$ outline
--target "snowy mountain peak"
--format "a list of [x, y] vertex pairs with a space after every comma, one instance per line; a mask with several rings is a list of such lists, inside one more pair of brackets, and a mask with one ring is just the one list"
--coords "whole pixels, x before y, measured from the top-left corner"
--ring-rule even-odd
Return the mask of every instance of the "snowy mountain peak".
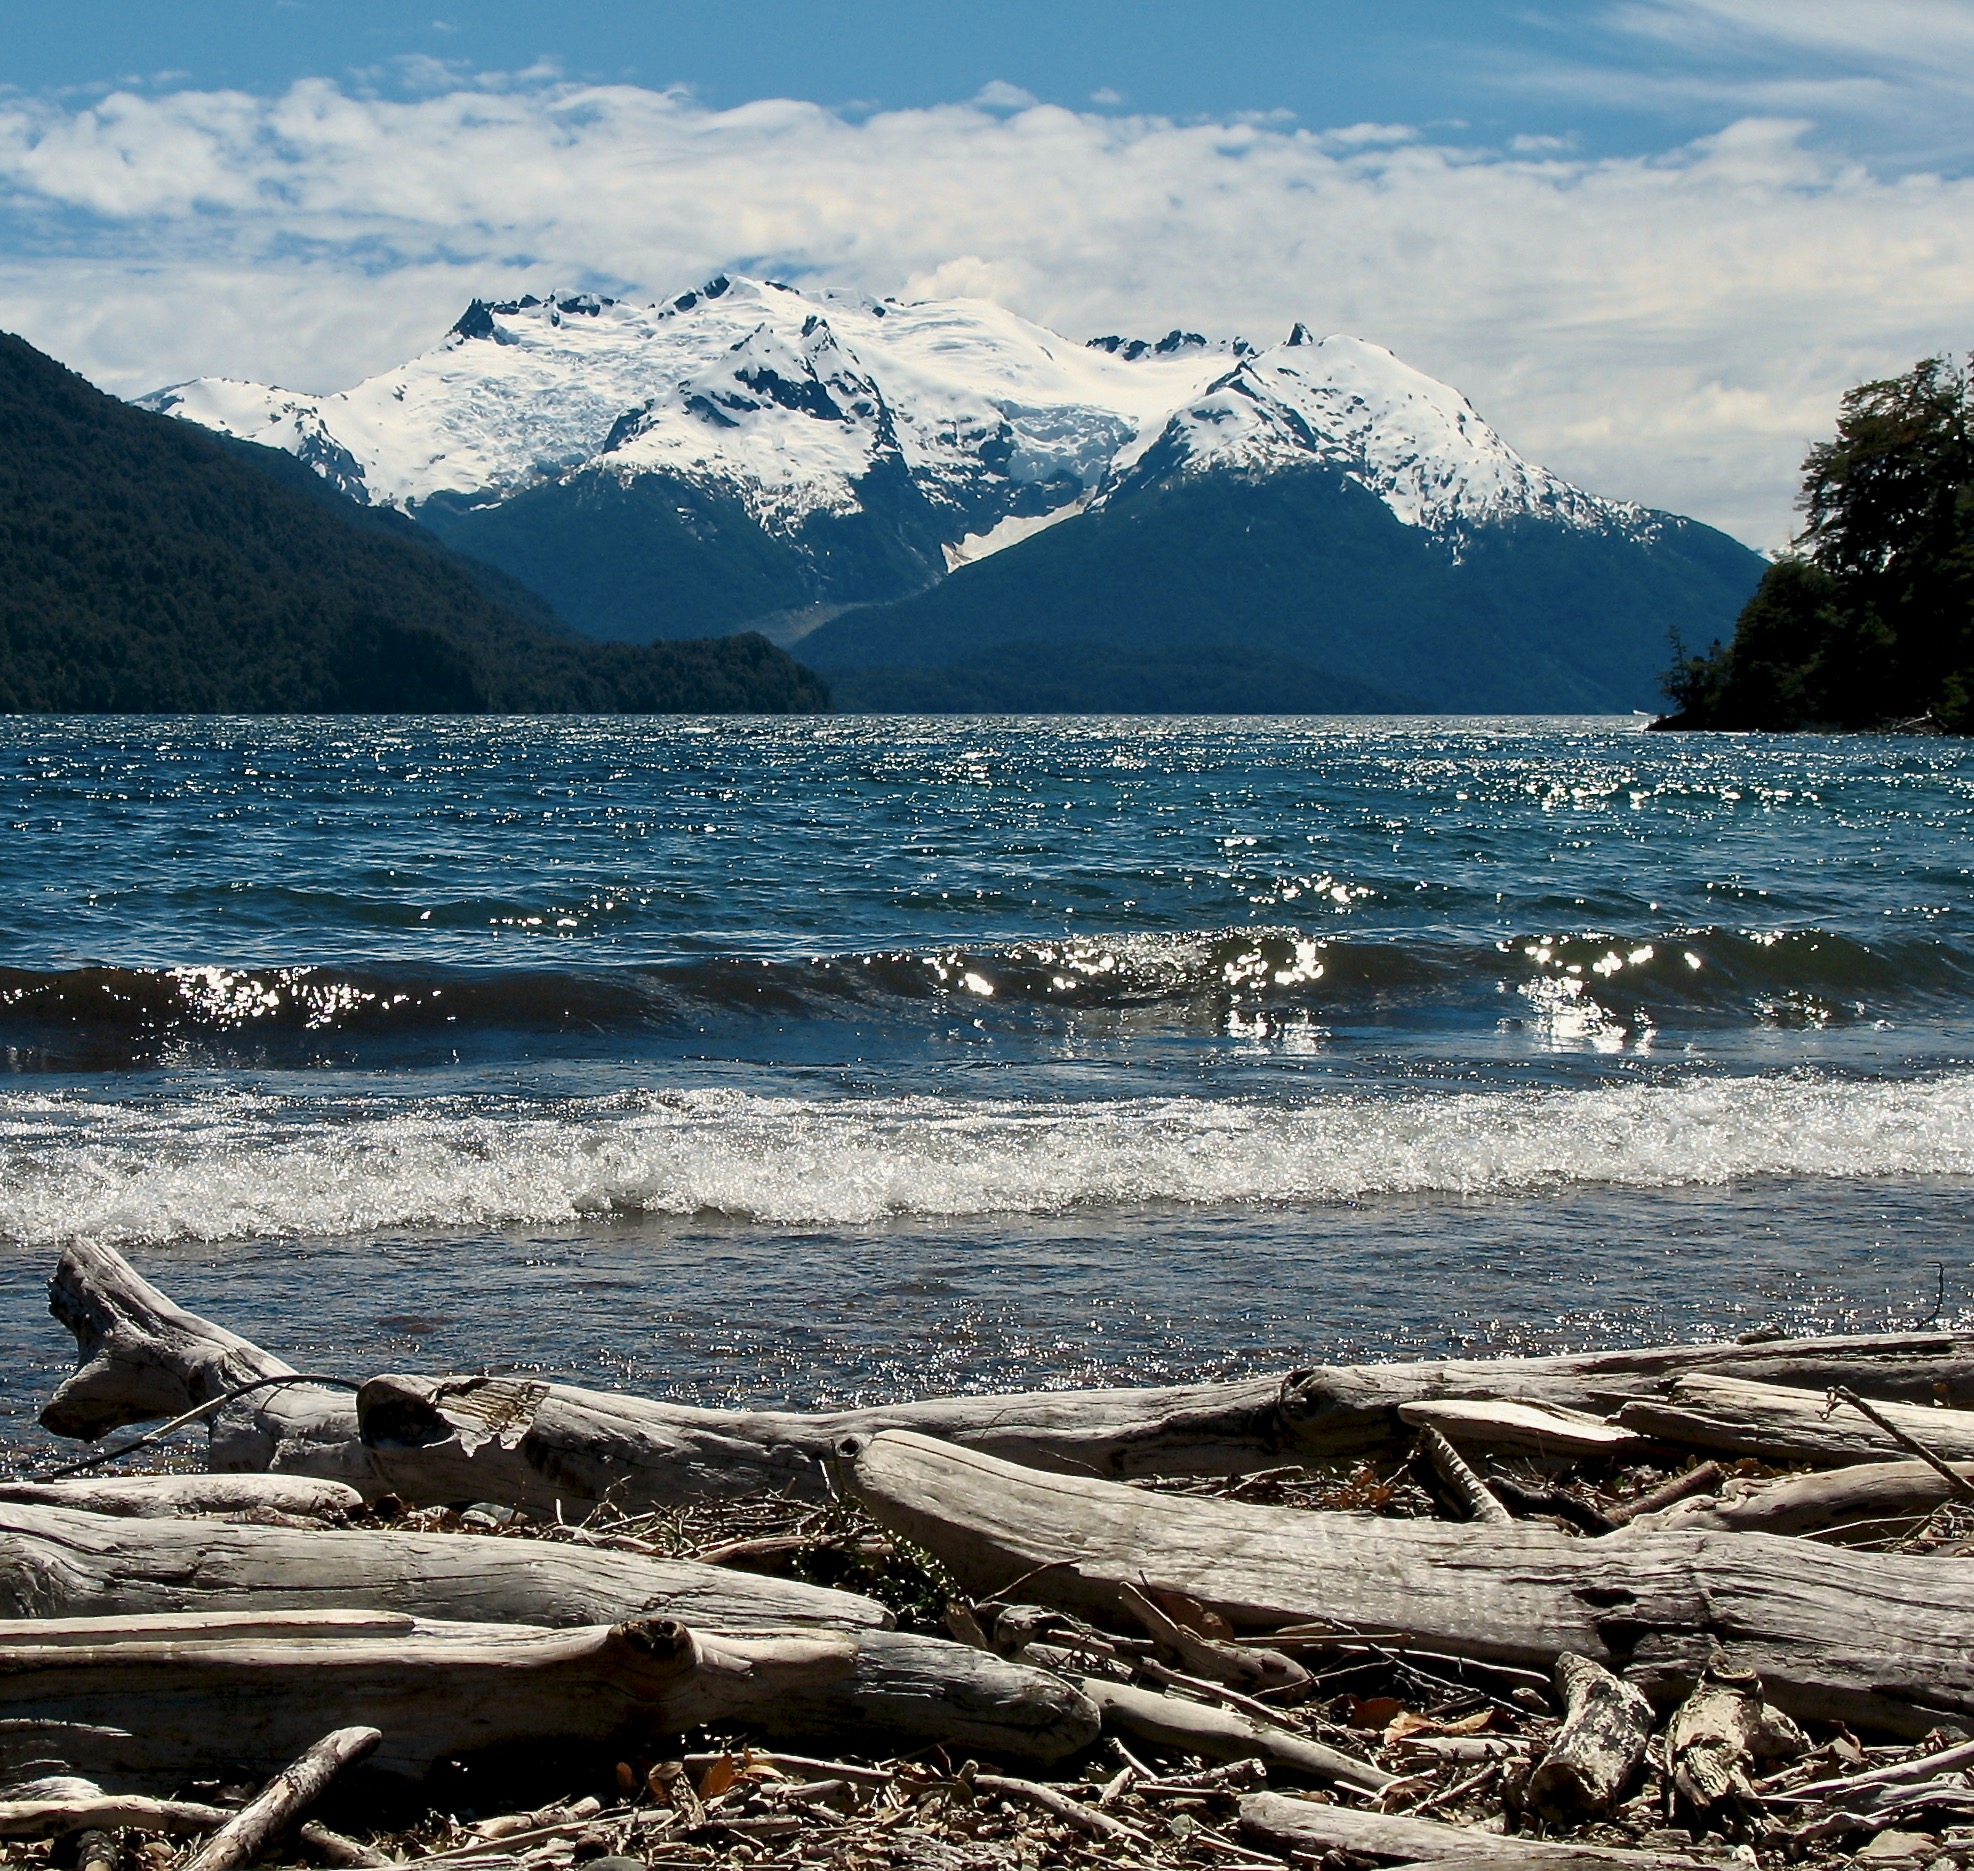
[[1302, 323], [1270, 349], [1177, 329], [1154, 341], [1108, 336], [1079, 345], [984, 300], [902, 302], [722, 273], [653, 307], [574, 290], [472, 303], [434, 349], [348, 390], [321, 397], [209, 377], [145, 397], [145, 406], [294, 453], [354, 497], [415, 511], [437, 499], [451, 510], [496, 505], [520, 491], [595, 471], [627, 480], [654, 473], [739, 499], [762, 526], [791, 535], [812, 516], [857, 514], [876, 475], [892, 490], [907, 482], [951, 564], [973, 558], [1160, 478], [1226, 469], [1256, 476], [1315, 466], [1339, 472], [1375, 493], [1403, 523], [1444, 534], [1519, 516], [1584, 527], [1639, 526], [1638, 511], [1587, 494], [1517, 456], [1458, 392], [1354, 337], [1314, 338]]
[[1099, 504], [1156, 479], [1222, 469], [1262, 476], [1310, 463], [1332, 467], [1375, 494], [1406, 524], [1448, 534], [1519, 517], [1539, 517], [1582, 527], [1638, 527], [1646, 522], [1642, 510], [1586, 493], [1517, 455], [1459, 391], [1413, 368], [1380, 345], [1341, 334], [1316, 339], [1300, 321], [1282, 344], [1249, 355], [1168, 420], [1163, 430], [1098, 495]]

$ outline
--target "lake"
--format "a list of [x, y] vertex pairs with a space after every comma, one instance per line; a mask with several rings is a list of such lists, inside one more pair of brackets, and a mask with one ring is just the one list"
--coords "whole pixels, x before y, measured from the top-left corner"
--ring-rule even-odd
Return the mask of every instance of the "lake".
[[0, 721], [0, 1406], [15, 1444], [69, 1352], [42, 1295], [58, 1244], [77, 1232], [115, 1242], [168, 1291], [311, 1370], [523, 1368], [705, 1401], [817, 1404], [953, 1389], [1221, 1374], [1340, 1356], [1562, 1346], [1966, 1317], [1974, 1290], [1974, 746], [1919, 738], [1662, 736], [1601, 719], [13, 719]]

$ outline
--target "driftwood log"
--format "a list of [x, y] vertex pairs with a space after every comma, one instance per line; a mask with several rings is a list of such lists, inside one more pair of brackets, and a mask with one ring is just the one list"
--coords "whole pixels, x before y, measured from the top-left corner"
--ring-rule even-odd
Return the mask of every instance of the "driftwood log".
[[1871, 1397], [1974, 1403], [1974, 1335], [1941, 1331], [1876, 1337], [1658, 1348], [1583, 1356], [1320, 1368], [1226, 1384], [948, 1398], [829, 1414], [712, 1411], [566, 1386], [499, 1378], [375, 1376], [358, 1391], [266, 1381], [295, 1375], [280, 1358], [173, 1304], [111, 1248], [79, 1240], [64, 1253], [51, 1288], [51, 1309], [77, 1336], [80, 1367], [59, 1389], [41, 1419], [54, 1433], [91, 1440], [123, 1425], [182, 1412], [250, 1383], [264, 1386], [220, 1409], [210, 1424], [211, 1467], [324, 1477], [422, 1504], [491, 1499], [539, 1511], [608, 1499], [627, 1510], [774, 1487], [820, 1492], [819, 1465], [844, 1437], [902, 1429], [931, 1434], [1040, 1469], [1118, 1477], [1224, 1474], [1384, 1446], [1410, 1433], [1399, 1419], [1402, 1404], [1497, 1397], [1603, 1416], [1632, 1400], [1665, 1396], [1679, 1377], [1703, 1371], [1821, 1388], [1843, 1383]]
[[1652, 1439], [1590, 1413], [1553, 1404], [1499, 1399], [1431, 1399], [1401, 1403], [1396, 1411], [1400, 1422], [1408, 1427], [1435, 1429], [1454, 1444], [1570, 1460], [1599, 1460], [1639, 1455], [1650, 1450]]
[[1512, 1838], [1428, 1820], [1370, 1812], [1261, 1792], [1244, 1796], [1240, 1810], [1242, 1835], [1281, 1854], [1306, 1853], [1316, 1857], [1337, 1853], [1395, 1864], [1440, 1864], [1477, 1871], [1497, 1865], [1571, 1871], [1571, 1867], [1624, 1866], [1636, 1871], [1691, 1871], [1702, 1860], [1671, 1854], [1592, 1847], [1532, 1838]]
[[1556, 1662], [1556, 1683], [1565, 1705], [1565, 1718], [1530, 1776], [1523, 1800], [1535, 1812], [1555, 1818], [1605, 1814], [1619, 1800], [1643, 1761], [1653, 1733], [1654, 1713], [1646, 1696], [1588, 1658], [1565, 1652]]
[[1002, 1596], [1017, 1581], [1024, 1596], [1068, 1608], [1114, 1612], [1122, 1584], [1186, 1594], [1247, 1631], [1326, 1624], [1339, 1634], [1471, 1659], [1546, 1669], [1571, 1650], [1621, 1674], [1661, 1705], [1685, 1696], [1718, 1646], [1729, 1643], [1786, 1712], [1919, 1736], [1944, 1719], [1974, 1719], [1974, 1563], [1861, 1552], [1761, 1534], [1646, 1531], [1587, 1541], [1538, 1525], [1478, 1526], [1255, 1506], [1041, 1473], [908, 1433], [890, 1432], [844, 1451], [844, 1481], [877, 1520], [933, 1553], [975, 1597]]
[[75, 1617], [233, 1610], [272, 1612], [334, 1606], [476, 1622], [558, 1626], [603, 1624], [656, 1615], [721, 1630], [808, 1625], [877, 1628], [892, 1622], [883, 1606], [858, 1595], [700, 1564], [577, 1546], [476, 1535], [302, 1529], [209, 1521], [121, 1519], [60, 1508], [0, 1505], [0, 1617]]
[[[1814, 1473], [1738, 1483], [1716, 1495], [1693, 1498], [1627, 1523], [1635, 1529], [1754, 1531], [1786, 1535], [1817, 1535], [1841, 1543], [1879, 1539], [1911, 1529], [1953, 1496], [1945, 1479], [1923, 1461], [1867, 1462]], [[1974, 1463], [1961, 1463], [1955, 1472], [1974, 1481]]]
[[[1709, 1374], [1680, 1378], [1665, 1399], [1628, 1402], [1619, 1413], [1619, 1423], [1660, 1439], [1707, 1450], [1828, 1464], [1882, 1461], [1901, 1452], [1895, 1440], [1869, 1418], [1841, 1402], [1832, 1408], [1825, 1392]], [[1886, 1419], [1937, 1455], [1953, 1460], [1974, 1460], [1974, 1409], [1878, 1404]]]
[[1123, 1731], [1158, 1745], [1216, 1760], [1259, 1759], [1307, 1776], [1375, 1793], [1394, 1782], [1392, 1774], [1275, 1723], [1261, 1721], [1231, 1709], [1221, 1708], [1102, 1678], [1084, 1678], [1081, 1687], [1099, 1709], [1107, 1727]]
[[180, 1783], [203, 1772], [272, 1774], [298, 1755], [328, 1723], [375, 1726], [385, 1735], [374, 1764], [391, 1774], [420, 1778], [435, 1762], [507, 1749], [648, 1748], [709, 1721], [749, 1723], [772, 1735], [860, 1734], [954, 1745], [1047, 1763], [1090, 1743], [1100, 1730], [1097, 1709], [1060, 1677], [942, 1640], [867, 1629], [712, 1635], [660, 1618], [560, 1631], [333, 1612], [264, 1616], [9, 1621], [0, 1624], [0, 1721], [8, 1753], [57, 1751], [78, 1771], [145, 1784]]
[[301, 1476], [247, 1473], [225, 1474], [92, 1475], [45, 1482], [0, 1481], [0, 1504], [26, 1504], [63, 1507], [86, 1512], [141, 1518], [221, 1517], [239, 1514], [274, 1513], [308, 1519], [338, 1519], [363, 1505], [363, 1495], [344, 1483]]

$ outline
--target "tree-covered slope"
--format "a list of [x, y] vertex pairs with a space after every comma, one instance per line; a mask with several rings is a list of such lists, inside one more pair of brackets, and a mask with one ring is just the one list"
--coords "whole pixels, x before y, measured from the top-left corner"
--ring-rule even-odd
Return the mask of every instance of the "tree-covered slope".
[[1609, 711], [1649, 706], [1666, 659], [1668, 635], [1718, 631], [1747, 598], [1762, 573], [1759, 556], [1711, 528], [1663, 514], [1634, 527], [1595, 528], [1530, 517], [1475, 528], [1453, 540], [1401, 522], [1381, 499], [1346, 477], [1313, 466], [1257, 476], [1225, 471], [1181, 477], [1063, 523], [957, 572], [921, 596], [843, 614], [800, 640], [803, 658], [833, 677], [849, 706], [882, 706], [895, 696], [945, 694], [947, 707], [1079, 706], [1050, 658], [1037, 654], [1025, 678], [1011, 644], [1102, 645], [1111, 686], [1138, 670], [1151, 707], [1189, 707], [1215, 657], [1273, 660], [1300, 673], [1303, 688], [1372, 696], [1340, 707], [1416, 706], [1459, 711]]
[[811, 514], [789, 530], [771, 530], [750, 514], [739, 494], [656, 472], [627, 479], [606, 470], [589, 470], [494, 503], [462, 511], [440, 498], [424, 503], [418, 518], [457, 550], [507, 573], [544, 597], [591, 636], [643, 643], [741, 627], [753, 620], [843, 597], [899, 597], [933, 582], [944, 567], [924, 501], [902, 471], [888, 464], [859, 483], [857, 512]]
[[0, 710], [174, 712], [785, 711], [827, 707], [827, 692], [811, 673], [757, 636], [640, 648], [584, 642], [489, 595], [490, 578], [396, 515], [366, 514], [318, 482], [306, 490], [291, 482], [309, 470], [115, 401], [12, 335], [0, 334]]
[[1900, 378], [1864, 384], [1844, 396], [1836, 438], [1813, 449], [1805, 462], [1801, 502], [1807, 523], [1793, 553], [1772, 566], [1737, 621], [1731, 642], [1679, 659], [1665, 685], [1676, 713], [1656, 725], [1671, 728], [1761, 729], [1864, 728], [1920, 723], [1954, 733], [1974, 733], [1974, 377], [1939, 360], [1929, 358]]

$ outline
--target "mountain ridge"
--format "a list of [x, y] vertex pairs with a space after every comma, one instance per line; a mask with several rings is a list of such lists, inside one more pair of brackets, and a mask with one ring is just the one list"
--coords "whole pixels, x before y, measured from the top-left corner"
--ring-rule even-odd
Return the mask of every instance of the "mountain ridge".
[[[1112, 335], [1079, 345], [983, 300], [905, 302], [724, 274], [651, 307], [580, 292], [474, 302], [438, 346], [347, 391], [315, 397], [213, 377], [155, 392], [145, 406], [287, 451], [371, 504], [392, 506], [545, 596], [580, 629], [633, 642], [770, 625], [864, 689], [880, 637], [895, 669], [959, 668], [979, 649], [961, 625], [985, 579], [1009, 614], [993, 638], [1094, 640], [1054, 602], [1050, 581], [1130, 604], [1105, 639], [1119, 657], [1152, 656], [1171, 676], [1181, 638], [1288, 658], [1304, 688], [1417, 698], [1436, 684], [1370, 655], [1401, 591], [1428, 627], [1400, 630], [1424, 668], [1486, 669], [1487, 679], [1443, 696], [1443, 706], [1648, 706], [1675, 633], [1694, 640], [1718, 631], [1760, 577], [1757, 556], [1694, 522], [1588, 492], [1519, 455], [1463, 395], [1366, 340], [1297, 326], [1274, 346], [1177, 330], [1156, 341]], [[1105, 516], [1163, 514], [1184, 532], [1208, 514], [1267, 533], [1275, 558], [1245, 563], [1219, 539], [1187, 538], [1217, 566], [1225, 589], [1177, 610], [1176, 588], [1080, 559], [1123, 535]], [[1546, 614], [1561, 591], [1576, 593], [1569, 628], [1537, 631], [1553, 681], [1508, 680], [1502, 665], [1534, 654], [1529, 633], [1501, 627], [1519, 603]], [[1350, 578], [1388, 586], [1388, 603], [1342, 601], [1322, 583], [1347, 565]], [[1250, 490], [1256, 501], [1191, 499], [1190, 488]], [[1327, 547], [1297, 538], [1298, 529], [1343, 528]], [[1011, 694], [1005, 666], [980, 693]]]

